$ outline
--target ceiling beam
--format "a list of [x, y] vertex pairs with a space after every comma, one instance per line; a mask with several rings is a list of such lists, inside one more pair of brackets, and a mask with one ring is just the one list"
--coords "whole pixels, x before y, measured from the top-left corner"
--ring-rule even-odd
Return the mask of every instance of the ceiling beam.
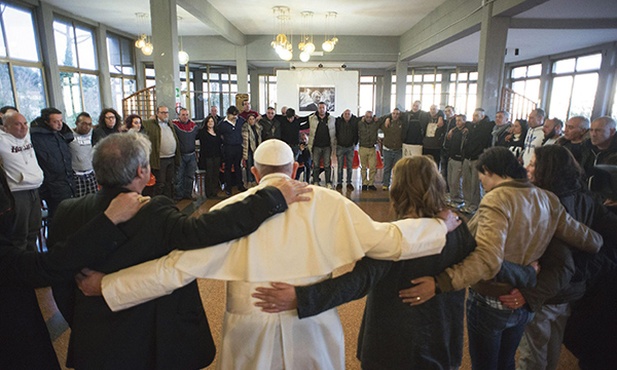
[[231, 43], [239, 46], [246, 45], [246, 36], [230, 22], [213, 6], [208, 1], [202, 0], [176, 0], [176, 3], [199, 20], [216, 31], [221, 36]]
[[[401, 36], [399, 48], [400, 52], [400, 60], [411, 60], [466, 36], [478, 31], [482, 20], [480, 11], [488, 0], [448, 0], [435, 9]], [[493, 7], [493, 16], [511, 16], [530, 9], [549, 0], [494, 0]]]
[[512, 18], [510, 24], [510, 29], [593, 29], [613, 29], [617, 28], [617, 18], [585, 19], [580, 18], [572, 19], [554, 19], [532, 18]]

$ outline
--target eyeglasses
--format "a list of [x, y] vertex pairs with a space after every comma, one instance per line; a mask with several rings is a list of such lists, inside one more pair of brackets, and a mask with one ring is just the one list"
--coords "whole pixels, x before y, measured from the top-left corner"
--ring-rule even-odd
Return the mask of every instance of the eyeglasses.
[[159, 111], [159, 113], [164, 114], [169, 114], [169, 111]]
[[108, 120], [115, 119], [117, 118], [114, 116], [105, 116], [105, 119], [110, 119]]

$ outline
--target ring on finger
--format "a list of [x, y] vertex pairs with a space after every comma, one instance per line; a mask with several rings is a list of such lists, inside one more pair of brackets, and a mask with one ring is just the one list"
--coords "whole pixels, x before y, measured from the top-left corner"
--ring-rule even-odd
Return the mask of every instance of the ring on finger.
[[416, 301], [420, 301], [421, 299], [421, 298], [419, 295], [417, 298], [416, 296]]

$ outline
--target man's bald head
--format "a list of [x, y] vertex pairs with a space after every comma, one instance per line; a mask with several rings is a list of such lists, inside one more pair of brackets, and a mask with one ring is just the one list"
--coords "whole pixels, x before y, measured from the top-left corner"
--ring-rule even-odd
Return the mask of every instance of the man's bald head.
[[19, 139], [25, 138], [28, 132], [28, 126], [26, 118], [20, 113], [16, 111], [10, 111], [3, 116], [3, 123], [5, 131], [15, 137]]

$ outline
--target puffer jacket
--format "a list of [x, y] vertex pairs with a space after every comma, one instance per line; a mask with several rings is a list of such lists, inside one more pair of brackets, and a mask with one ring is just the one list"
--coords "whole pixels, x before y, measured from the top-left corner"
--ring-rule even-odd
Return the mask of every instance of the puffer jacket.
[[534, 186], [527, 180], [510, 180], [500, 184], [487, 193], [480, 203], [477, 213], [469, 222], [469, 227], [477, 242], [477, 249], [461, 263], [449, 268], [436, 277], [441, 291], [459, 290], [469, 286], [482, 293], [488, 285], [495, 285], [489, 287], [495, 296], [509, 293], [511, 286], [508, 284], [489, 282], [499, 271], [503, 260], [523, 265], [527, 265], [541, 257], [553, 237], [565, 241], [583, 251], [595, 253], [600, 250], [603, 240], [600, 235], [572, 218], [561, 204], [557, 196]]
[[68, 144], [75, 139], [72, 131], [64, 122], [61, 131], [54, 131], [47, 124], [43, 122], [42, 118], [38, 116], [31, 124], [31, 139], [39, 165], [43, 171], [44, 175], [43, 183], [40, 188], [40, 194], [42, 199], [56, 199], [61, 200], [73, 197], [75, 194], [71, 154]]

